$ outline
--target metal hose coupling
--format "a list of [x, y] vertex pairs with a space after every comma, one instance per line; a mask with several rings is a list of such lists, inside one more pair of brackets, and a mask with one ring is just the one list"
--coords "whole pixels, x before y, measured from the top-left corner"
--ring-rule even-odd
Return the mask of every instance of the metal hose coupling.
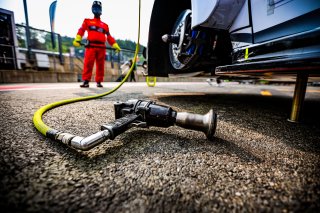
[[55, 140], [56, 140], [65, 144], [73, 148], [78, 149], [83, 151], [87, 151], [96, 146], [107, 140], [110, 136], [110, 132], [108, 130], [104, 130], [93, 134], [87, 137], [82, 137], [73, 135], [68, 133], [58, 132], [56, 135]]

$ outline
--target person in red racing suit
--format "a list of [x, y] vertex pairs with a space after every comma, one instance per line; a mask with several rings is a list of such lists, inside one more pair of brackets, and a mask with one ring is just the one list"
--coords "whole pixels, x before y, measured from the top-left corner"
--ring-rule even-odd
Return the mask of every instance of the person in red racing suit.
[[119, 46], [116, 42], [114, 38], [110, 34], [108, 25], [100, 20], [100, 17], [102, 13], [102, 7], [100, 1], [94, 1], [92, 7], [92, 11], [94, 15], [94, 19], [84, 19], [82, 26], [80, 27], [76, 36], [73, 42], [73, 46], [79, 47], [82, 37], [86, 31], [88, 32], [87, 41], [88, 39], [88, 44], [85, 51], [84, 65], [82, 75], [83, 84], [79, 87], [89, 87], [89, 83], [91, 79], [93, 67], [96, 60], [96, 73], [95, 80], [97, 84], [97, 87], [103, 87], [101, 83], [104, 77], [104, 68], [106, 49], [105, 45], [106, 41], [118, 52], [121, 50]]

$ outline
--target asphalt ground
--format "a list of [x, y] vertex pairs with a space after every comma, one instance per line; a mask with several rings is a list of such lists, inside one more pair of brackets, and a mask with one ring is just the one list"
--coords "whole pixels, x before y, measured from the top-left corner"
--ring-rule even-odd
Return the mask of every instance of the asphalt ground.
[[81, 136], [87, 136], [99, 131], [101, 125], [114, 121], [113, 102], [131, 99], [146, 99], [155, 101], [159, 104], [171, 106], [174, 110], [205, 114], [212, 108], [219, 115], [215, 139], [209, 142], [203, 133], [175, 126], [168, 128], [151, 127], [147, 129], [135, 128], [86, 152], [76, 150], [46, 138], [34, 128], [32, 118], [35, 111], [46, 104], [66, 99], [106, 92], [117, 84], [106, 82], [104, 88], [95, 88], [93, 84], [89, 89], [79, 88], [79, 84], [36, 84], [0, 85], [0, 112], [1, 116], [0, 139], [0, 212], [320, 212], [320, 87], [308, 87], [304, 106], [303, 123], [294, 124], [287, 121], [292, 103], [293, 86], [278, 86], [228, 85], [220, 86], [194, 82], [192, 83], [159, 83], [153, 88], [141, 83], [127, 83], [116, 92], [104, 98], [65, 105], [48, 111], [43, 117], [44, 122], [52, 128]]

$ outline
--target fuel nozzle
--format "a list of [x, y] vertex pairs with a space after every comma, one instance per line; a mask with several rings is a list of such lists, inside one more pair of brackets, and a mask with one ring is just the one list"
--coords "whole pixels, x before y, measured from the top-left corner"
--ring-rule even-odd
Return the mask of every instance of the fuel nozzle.
[[144, 122], [146, 127], [151, 126], [163, 127], [167, 127], [176, 125], [188, 129], [195, 130], [204, 132], [206, 136], [209, 140], [213, 139], [215, 133], [217, 122], [217, 116], [215, 112], [211, 109], [207, 114], [203, 115], [185, 112], [178, 112], [174, 110], [170, 107], [157, 104], [152, 101], [131, 99], [126, 102], [118, 102], [114, 104], [115, 110], [115, 118], [117, 119], [121, 118], [133, 113], [140, 116], [140, 122]]
[[116, 120], [101, 126], [101, 131], [93, 134], [87, 137], [82, 137], [67, 133], [55, 130], [51, 130], [46, 133], [48, 137], [61, 142], [76, 149], [86, 151], [109, 139], [113, 140], [114, 138], [133, 127], [138, 127], [145, 128], [149, 126], [168, 127], [176, 125], [185, 128], [204, 132], [208, 139], [212, 140], [215, 133], [217, 121], [217, 115], [211, 109], [207, 114], [203, 115], [185, 112], [177, 112], [170, 107], [157, 104], [153, 101], [132, 99], [126, 102], [117, 102], [114, 104], [115, 116]]

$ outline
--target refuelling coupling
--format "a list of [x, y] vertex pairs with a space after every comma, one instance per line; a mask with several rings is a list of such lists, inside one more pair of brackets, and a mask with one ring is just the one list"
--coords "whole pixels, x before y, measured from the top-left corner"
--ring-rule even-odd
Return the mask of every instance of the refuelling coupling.
[[216, 128], [217, 122], [217, 117], [216, 113], [214, 113], [213, 109], [210, 109], [210, 110], [207, 114], [203, 115], [196, 114], [185, 112], [178, 112], [176, 118], [176, 125], [184, 128], [201, 131], [205, 133], [206, 137], [210, 140], [213, 140]]

